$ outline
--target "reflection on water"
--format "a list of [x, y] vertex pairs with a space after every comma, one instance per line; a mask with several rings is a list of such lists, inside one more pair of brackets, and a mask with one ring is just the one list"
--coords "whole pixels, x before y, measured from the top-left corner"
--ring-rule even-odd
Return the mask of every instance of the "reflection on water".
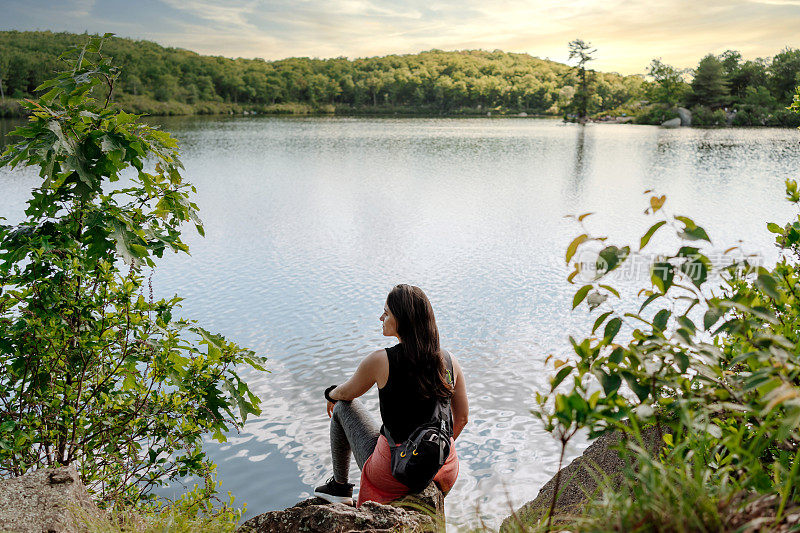
[[[563, 215], [594, 211], [587, 225], [616, 241], [635, 242], [652, 221], [643, 215], [646, 188], [668, 195], [667, 210], [690, 215], [705, 226], [720, 251], [744, 238], [744, 248], [774, 257], [764, 220], [785, 220], [792, 211], [781, 201], [784, 178], [795, 176], [800, 164], [799, 134], [793, 130], [668, 130], [636, 125], [566, 125], [555, 121], [523, 119], [208, 118], [159, 119], [180, 141], [187, 176], [196, 186], [207, 238], [188, 235], [192, 257], [167, 257], [153, 277], [158, 294], [185, 296], [184, 314], [269, 357], [269, 373], [251, 373], [247, 378], [263, 400], [263, 413], [225, 444], [208, 444], [209, 453], [218, 461], [223, 487], [248, 504], [248, 515], [292, 505], [331, 473], [323, 388], [346, 380], [364, 354], [392, 343], [381, 335], [379, 318], [387, 292], [399, 281], [422, 286], [433, 303], [444, 346], [460, 359], [468, 385], [472, 416], [456, 446], [462, 463], [458, 482], [447, 500], [448, 521], [458, 525], [475, 524], [478, 513], [495, 526], [510, 509], [532, 499], [556, 469], [557, 445], [530, 416], [535, 391], [547, 389], [546, 354], [568, 352], [567, 335], [587, 332], [593, 319], [583, 311], [571, 313], [572, 287], [565, 282], [564, 250], [578, 229]], [[2, 171], [0, 216], [19, 219], [35, 173]], [[373, 389], [365, 398], [377, 415], [377, 395]], [[670, 244], [668, 239], [653, 239], [653, 249]], [[569, 454], [580, 453], [581, 442]]]

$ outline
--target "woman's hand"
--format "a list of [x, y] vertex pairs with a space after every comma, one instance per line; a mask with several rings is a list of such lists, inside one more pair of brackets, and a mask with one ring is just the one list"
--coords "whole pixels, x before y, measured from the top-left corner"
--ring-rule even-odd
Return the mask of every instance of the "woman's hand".
[[327, 404], [327, 413], [330, 419], [332, 416], [332, 412], [335, 405], [335, 403], [333, 402], [328, 401]]

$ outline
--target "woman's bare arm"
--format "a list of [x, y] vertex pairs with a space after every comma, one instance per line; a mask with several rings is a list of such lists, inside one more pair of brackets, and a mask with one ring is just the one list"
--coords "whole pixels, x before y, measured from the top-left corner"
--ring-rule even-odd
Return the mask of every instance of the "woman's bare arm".
[[388, 360], [385, 350], [381, 349], [371, 353], [362, 360], [357, 369], [351, 378], [331, 391], [330, 395], [332, 399], [350, 401], [365, 394], [375, 383], [385, 382], [387, 378], [381, 379], [382, 375], [388, 377]]
[[466, 390], [466, 385], [464, 375], [460, 366], [456, 358], [451, 356], [453, 363], [455, 378], [455, 389], [451, 404], [454, 424], [453, 431], [453, 438], [457, 439], [463, 429], [468, 421], [469, 408]]

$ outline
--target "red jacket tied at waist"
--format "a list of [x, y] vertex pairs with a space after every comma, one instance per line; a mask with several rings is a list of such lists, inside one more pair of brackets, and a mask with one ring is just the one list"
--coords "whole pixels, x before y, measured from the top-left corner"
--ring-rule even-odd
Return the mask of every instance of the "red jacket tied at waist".
[[[361, 506], [366, 501], [373, 501], [384, 504], [398, 499], [410, 492], [408, 488], [394, 478], [391, 474], [391, 456], [390, 447], [385, 437], [381, 434], [378, 439], [375, 449], [364, 465], [361, 475], [357, 506]], [[433, 479], [445, 494], [451, 489], [457, 478], [459, 466], [458, 459], [453, 439], [451, 438], [450, 453], [445, 463]]]

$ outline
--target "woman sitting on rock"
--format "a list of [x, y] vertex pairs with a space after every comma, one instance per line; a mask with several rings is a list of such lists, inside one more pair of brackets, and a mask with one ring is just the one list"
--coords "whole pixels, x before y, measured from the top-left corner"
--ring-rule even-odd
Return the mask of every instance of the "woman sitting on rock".
[[[333, 464], [333, 476], [326, 484], [316, 488], [314, 494], [328, 501], [352, 504], [353, 484], [348, 483], [351, 450], [362, 473], [358, 498], [358, 507], [365, 501], [388, 503], [409, 493], [410, 489], [391, 475], [391, 451], [386, 436], [387, 432], [398, 445], [407, 439], [417, 428], [430, 420], [439, 401], [449, 399], [452, 410], [452, 435], [449, 454], [433, 480], [446, 495], [454, 484], [458, 473], [458, 461], [454, 443], [468, 420], [468, 405], [464, 375], [456, 358], [440, 349], [438, 330], [430, 302], [422, 290], [414, 286], [399, 284], [388, 295], [381, 318], [383, 335], [398, 338], [399, 344], [372, 352], [361, 362], [353, 376], [344, 384], [329, 388], [326, 392], [328, 415], [331, 419], [330, 435]], [[374, 385], [378, 385], [381, 417], [383, 424], [380, 428], [358, 399]]]

